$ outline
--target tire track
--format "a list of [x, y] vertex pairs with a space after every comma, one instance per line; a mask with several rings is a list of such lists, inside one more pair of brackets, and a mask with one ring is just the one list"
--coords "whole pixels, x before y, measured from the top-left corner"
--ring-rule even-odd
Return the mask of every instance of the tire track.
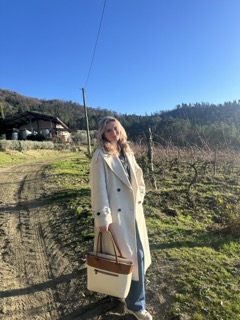
[[0, 176], [2, 189], [0, 200], [1, 207], [0, 224], [1, 253], [0, 266], [1, 273], [0, 288], [0, 314], [4, 314], [4, 319], [8, 320], [35, 319], [56, 319], [61, 317], [56, 299], [55, 286], [45, 286], [44, 284], [51, 280], [53, 276], [48, 260], [47, 249], [44, 243], [43, 236], [41, 229], [41, 219], [43, 218], [39, 213], [39, 207], [41, 200], [39, 200], [39, 185], [41, 182], [41, 165], [21, 165], [6, 169]]

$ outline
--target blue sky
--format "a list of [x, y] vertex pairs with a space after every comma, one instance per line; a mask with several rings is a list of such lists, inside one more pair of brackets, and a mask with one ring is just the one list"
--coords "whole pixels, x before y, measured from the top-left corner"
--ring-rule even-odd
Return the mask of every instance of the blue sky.
[[[240, 0], [20, 0], [0, 0], [0, 25], [1, 39], [0, 62], [0, 88], [15, 91], [24, 95], [44, 99], [57, 99], [70, 100], [83, 104], [82, 88], [85, 88], [87, 105], [96, 108], [104, 108], [121, 113], [145, 115], [164, 110], [173, 110], [178, 104], [200, 102], [219, 103], [240, 99]], [[105, 8], [91, 71], [89, 72], [101, 19], [103, 8]]]

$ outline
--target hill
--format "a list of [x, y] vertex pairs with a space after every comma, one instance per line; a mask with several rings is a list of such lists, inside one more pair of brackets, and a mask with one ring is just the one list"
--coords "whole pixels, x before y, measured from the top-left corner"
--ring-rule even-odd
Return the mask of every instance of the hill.
[[[42, 113], [48, 114], [59, 118], [71, 129], [75, 130], [80, 129], [84, 129], [85, 123], [84, 106], [75, 102], [70, 101], [66, 101], [58, 99], [41, 99], [30, 97], [25, 96], [13, 91], [8, 90], [0, 89], [0, 104], [3, 111], [4, 117], [10, 116], [18, 112], [31, 111], [36, 111]], [[88, 107], [88, 113], [89, 117], [95, 116], [99, 114], [99, 118], [106, 114], [109, 114], [109, 111], [105, 110], [100, 110]]]
[[[120, 114], [111, 110], [88, 107], [88, 114], [90, 130], [96, 130], [99, 120], [106, 115], [112, 115], [118, 118], [123, 124], [126, 129], [130, 140], [137, 142], [145, 142], [149, 139], [148, 134], [150, 128], [153, 135], [153, 139], [156, 143], [166, 145], [171, 144], [185, 147], [191, 145], [203, 146], [223, 148], [229, 147], [234, 148], [240, 148], [240, 143], [239, 139], [240, 133], [240, 100], [229, 102], [224, 102], [218, 105], [206, 103], [184, 104], [178, 105], [175, 109], [168, 111], [160, 111], [150, 115], [141, 116], [134, 114], [130, 115]], [[0, 102], [5, 118], [17, 112], [32, 111], [36, 111], [59, 117], [71, 130], [86, 130], [84, 109], [83, 105], [70, 101], [66, 101], [58, 99], [53, 99], [49, 100], [27, 97], [12, 91], [0, 89]]]

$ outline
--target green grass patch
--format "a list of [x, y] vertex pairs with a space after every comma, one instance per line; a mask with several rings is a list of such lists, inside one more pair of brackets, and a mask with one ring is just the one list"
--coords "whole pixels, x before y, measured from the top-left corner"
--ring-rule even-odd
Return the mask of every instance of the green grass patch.
[[46, 159], [58, 157], [61, 157], [65, 155], [69, 155], [70, 152], [66, 150], [62, 151], [54, 150], [32, 150], [22, 151], [10, 150], [5, 152], [1, 151], [0, 152], [0, 165], [6, 166], [13, 165], [18, 163], [30, 161], [38, 159]]
[[[65, 249], [73, 256], [77, 252], [76, 259], [79, 258], [79, 252], [82, 252], [84, 257], [88, 247], [92, 249], [93, 231], [93, 221], [90, 200], [89, 171], [89, 158], [83, 153], [78, 153], [70, 157], [56, 161], [48, 167], [47, 175], [51, 176], [51, 184], [56, 189], [51, 195], [51, 200], [57, 203], [61, 208], [60, 213], [57, 218], [58, 231], [58, 235], [56, 240], [60, 242], [64, 241], [66, 245]], [[56, 227], [54, 222], [53, 229]]]
[[[146, 275], [153, 287], [152, 308], [157, 307], [161, 287], [171, 288], [172, 302], [170, 307], [166, 311], [166, 316], [170, 319], [213, 320], [239, 320], [240, 292], [239, 286], [240, 272], [240, 243], [239, 233], [233, 233], [226, 227], [238, 217], [239, 203], [239, 185], [230, 185], [224, 177], [203, 178], [200, 183], [194, 185], [190, 192], [186, 191], [190, 179], [186, 172], [180, 172], [172, 178], [169, 172], [166, 179], [160, 175], [156, 178], [160, 187], [158, 191], [148, 187], [144, 204], [153, 264]], [[90, 201], [89, 172], [89, 160], [83, 153], [75, 157], [57, 161], [51, 167], [54, 183], [62, 188], [53, 197], [60, 196], [66, 207], [64, 219], [64, 227], [68, 226], [68, 231], [64, 233], [69, 249], [79, 252], [88, 245], [92, 246], [93, 234], [93, 222]], [[146, 185], [151, 185], [146, 173]]]
[[192, 314], [192, 319], [236, 319], [240, 313], [240, 303], [239, 280], [240, 272], [237, 268], [235, 258], [227, 253], [219, 252], [210, 247], [194, 247], [194, 249], [184, 247], [180, 249], [168, 250], [168, 256], [177, 260], [177, 265], [176, 272], [173, 276], [173, 279], [176, 284], [177, 291], [176, 295], [177, 301], [172, 308], [179, 314]]
[[[163, 287], [165, 291], [174, 291], [174, 298], [170, 310], [166, 311], [169, 319], [214, 320], [240, 320], [240, 217], [239, 184], [235, 176], [218, 175], [214, 176], [199, 175], [196, 182], [189, 191], [187, 187], [192, 178], [182, 166], [181, 172], [173, 173], [166, 164], [162, 171], [154, 177], [159, 190], [148, 187], [144, 205], [149, 234], [149, 238], [153, 261], [153, 265], [148, 272], [148, 277], [154, 285], [154, 290]], [[144, 172], [147, 185], [151, 187], [151, 182], [148, 178], [148, 173]]]

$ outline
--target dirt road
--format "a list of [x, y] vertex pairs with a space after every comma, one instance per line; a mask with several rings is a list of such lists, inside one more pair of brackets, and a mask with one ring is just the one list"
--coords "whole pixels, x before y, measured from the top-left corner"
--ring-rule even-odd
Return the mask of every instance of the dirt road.
[[122, 304], [105, 297], [99, 297], [86, 291], [86, 270], [84, 259], [71, 259], [64, 251], [64, 242], [61, 246], [54, 239], [53, 225], [57, 221], [58, 209], [56, 205], [46, 201], [46, 194], [50, 197], [51, 191], [46, 185], [46, 175], [44, 174], [47, 163], [43, 161], [35, 161], [30, 163], [0, 168], [0, 319], [9, 320], [30, 320], [49, 319], [53, 320], [74, 319], [134, 319], [130, 316], [121, 314]]

